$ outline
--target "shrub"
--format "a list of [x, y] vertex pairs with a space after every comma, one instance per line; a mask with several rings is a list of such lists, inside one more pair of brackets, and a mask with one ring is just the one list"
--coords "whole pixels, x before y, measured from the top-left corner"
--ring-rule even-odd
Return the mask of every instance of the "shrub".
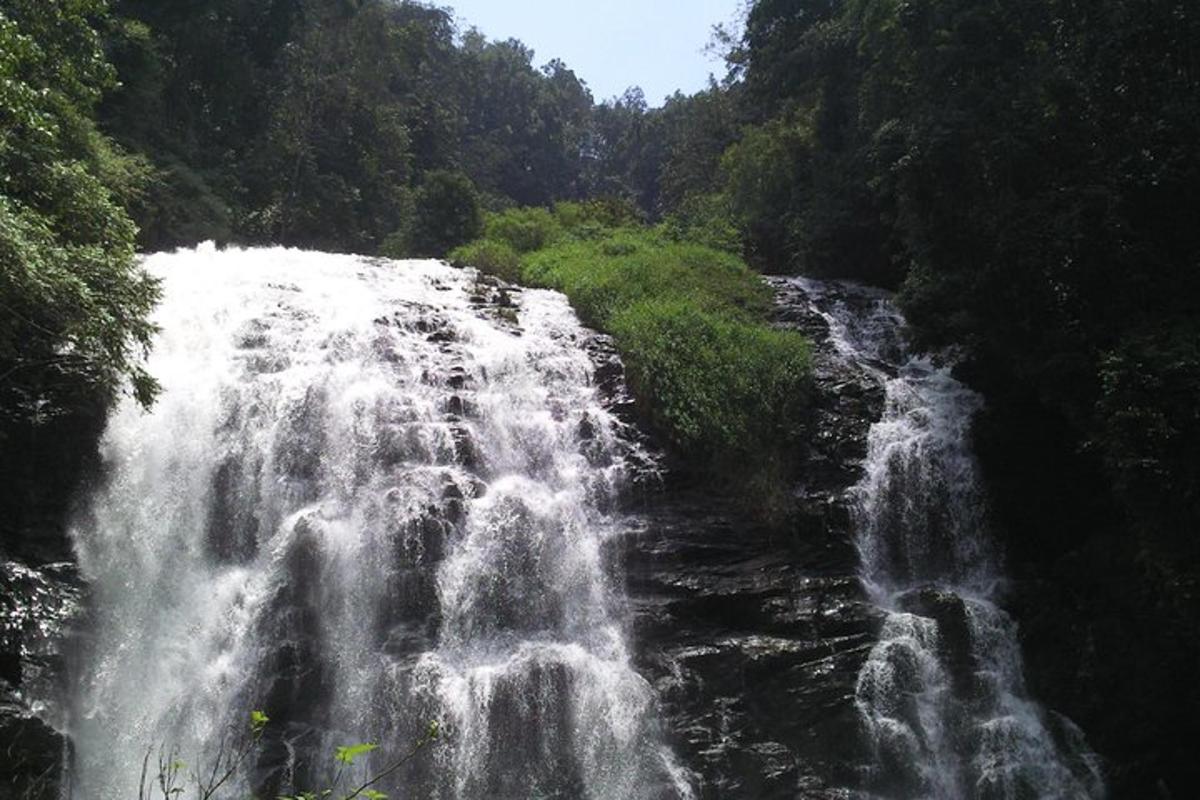
[[602, 230], [639, 226], [642, 222], [642, 216], [634, 203], [625, 198], [610, 197], [581, 201], [567, 201], [556, 203], [554, 207], [554, 214], [563, 228], [574, 233], [586, 235]]
[[502, 243], [518, 253], [525, 253], [548, 246], [562, 236], [562, 228], [554, 214], [544, 208], [534, 207], [532, 208], [514, 208], [487, 215], [485, 226], [485, 238]]
[[762, 281], [735, 255], [695, 244], [677, 241], [650, 230], [621, 229], [598, 240], [567, 239], [554, 246], [526, 255], [520, 266], [524, 281], [564, 291], [585, 322], [611, 334], [626, 363], [631, 388], [646, 420], [703, 476], [733, 488], [765, 516], [776, 517], [785, 496], [789, 459], [803, 424], [809, 372], [808, 341], [798, 333], [773, 329], [765, 322], [771, 296]]
[[511, 282], [517, 282], [521, 280], [520, 261], [520, 254], [506, 242], [489, 239], [483, 239], [457, 248], [450, 253], [448, 258], [456, 266], [468, 266], [473, 267]]
[[798, 334], [704, 310], [684, 299], [646, 300], [616, 313], [610, 328], [625, 355], [628, 372], [636, 397], [648, 399], [647, 416], [681, 451], [725, 468], [735, 461], [768, 457], [782, 443], [793, 441], [800, 427], [809, 363], [808, 342]]
[[662, 227], [664, 234], [677, 241], [689, 241], [732, 253], [741, 253], [742, 241], [740, 230], [735, 222], [730, 201], [723, 193], [689, 195], [684, 198], [676, 209], [664, 220]]
[[620, 230], [600, 240], [570, 240], [553, 247], [530, 254], [523, 261], [523, 275], [526, 280], [563, 291], [586, 321], [602, 329], [609, 328], [614, 313], [641, 300], [669, 298], [685, 299], [701, 309], [759, 319], [769, 305], [769, 292], [754, 273], [735, 256], [699, 245], [673, 241], [649, 231]]
[[[478, 195], [470, 179], [462, 173], [435, 170], [426, 176], [416, 194], [413, 223], [408, 238], [408, 254], [414, 256], [441, 257], [454, 248], [478, 237], [483, 229], [483, 218]], [[388, 249], [394, 254], [398, 244], [393, 235], [386, 240]]]
[[[792, 453], [804, 422], [809, 373], [809, 342], [797, 332], [773, 329], [766, 321], [771, 293], [756, 274], [735, 254], [670, 236], [665, 230], [617, 225], [627, 218], [593, 203], [561, 203], [552, 215], [543, 209], [511, 210], [488, 218], [489, 237], [453, 251], [452, 259], [504, 278], [564, 292], [584, 322], [612, 335], [627, 367], [629, 382], [642, 415], [700, 476], [734, 489], [763, 516], [776, 519], [786, 503]], [[533, 248], [534, 241], [553, 243]]]

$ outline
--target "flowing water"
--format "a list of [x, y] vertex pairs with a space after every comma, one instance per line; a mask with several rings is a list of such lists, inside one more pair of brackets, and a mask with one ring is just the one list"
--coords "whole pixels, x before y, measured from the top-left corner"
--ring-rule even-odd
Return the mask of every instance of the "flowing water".
[[146, 752], [152, 777], [160, 753], [185, 763], [184, 774], [210, 759], [224, 736], [237, 743], [253, 709], [271, 717], [260, 748], [226, 796], [321, 788], [332, 779], [334, 746], [370, 741], [381, 746], [353, 767], [362, 774], [384, 768], [409, 749], [435, 719], [445, 735], [376, 787], [396, 798], [671, 798], [690, 794], [657, 730], [654, 692], [629, 664], [622, 595], [605, 568], [605, 543], [622, 529], [615, 504], [638, 448], [601, 399], [588, 350], [597, 337], [581, 327], [560, 294], [487, 286], [475, 273], [432, 262], [390, 262], [279, 249], [217, 251], [210, 247], [149, 257], [147, 267], [165, 282], [158, 341], [150, 365], [164, 391], [149, 414], [127, 403], [114, 413], [103, 441], [104, 480], [72, 531], [92, 608], [78, 662], [70, 725], [76, 749], [70, 791], [76, 798], [135, 798]]
[[861, 577], [873, 602], [885, 612], [882, 631], [859, 676], [855, 700], [874, 755], [864, 783], [881, 796], [956, 799], [1095, 798], [1104, 794], [1097, 761], [1072, 723], [1041, 708], [1025, 691], [1015, 624], [997, 605], [1003, 574], [988, 531], [986, 505], [969, 445], [969, 426], [981, 399], [952, 376], [950, 365], [908, 352], [903, 341], [903, 320], [886, 293], [845, 284], [790, 278], [829, 325], [832, 342], [844, 358], [870, 372], [885, 388], [884, 417], [870, 428], [863, 478], [854, 490], [854, 523], [861, 560]]
[[[772, 535], [755, 546], [735, 518], [706, 540], [685, 515], [626, 517], [621, 495], [651, 461], [604, 391], [608, 343], [580, 326], [561, 294], [513, 289], [437, 262], [396, 262], [277, 249], [216, 251], [212, 246], [147, 259], [165, 289], [151, 369], [164, 391], [151, 413], [125, 403], [112, 414], [102, 445], [103, 477], [72, 529], [88, 607], [73, 659], [67, 718], [74, 749], [67, 795], [79, 800], [136, 798], [144, 769], [179, 760], [183, 778], [246, 739], [251, 712], [270, 717], [262, 740], [218, 798], [324, 789], [336, 776], [334, 748], [368, 741], [380, 745], [348, 769], [358, 781], [397, 762], [436, 720], [443, 736], [373, 787], [397, 798], [663, 800], [694, 797], [854, 797], [1006, 800], [1103, 797], [1098, 765], [1075, 726], [1035, 703], [1024, 686], [1015, 623], [998, 607], [1004, 580], [967, 434], [980, 400], [941, 361], [911, 354], [903, 342], [903, 320], [886, 294], [844, 284], [782, 278], [828, 326], [837, 361], [886, 395], [883, 417], [871, 427], [851, 515], [861, 572], [847, 546], [844, 578], [826, 576], [797, 549], [771, 550]], [[659, 594], [627, 597], [610, 561], [634, 530], [672, 554], [670, 535], [706, 554], [686, 564], [641, 555], [641, 581]], [[663, 731], [657, 693], [632, 665], [632, 602], [643, 630], [683, 637], [657, 657], [677, 730]], [[678, 765], [666, 740], [688, 741], [689, 770]], [[843, 643], [849, 670], [821, 655]]]

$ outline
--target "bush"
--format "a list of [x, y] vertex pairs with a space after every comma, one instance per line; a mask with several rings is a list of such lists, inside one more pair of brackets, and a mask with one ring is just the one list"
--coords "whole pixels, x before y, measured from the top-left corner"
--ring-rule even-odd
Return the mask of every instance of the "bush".
[[758, 320], [770, 305], [769, 292], [754, 273], [736, 256], [691, 243], [676, 242], [649, 231], [619, 230], [600, 240], [571, 240], [527, 256], [523, 262], [523, 275], [526, 280], [563, 291], [586, 321], [602, 329], [608, 329], [616, 312], [642, 300], [670, 298], [686, 300], [700, 309]]
[[521, 280], [520, 254], [505, 242], [491, 239], [483, 239], [457, 248], [450, 253], [448, 259], [456, 266], [468, 266], [476, 268], [510, 282], [517, 282]]
[[[478, 194], [471, 180], [462, 173], [435, 170], [426, 176], [416, 194], [413, 225], [407, 241], [407, 254], [420, 257], [442, 257], [454, 248], [478, 237], [483, 229], [483, 218]], [[394, 234], [385, 240], [389, 255], [395, 256], [403, 234]]]
[[643, 222], [642, 217], [635, 204], [624, 198], [611, 197], [580, 201], [567, 201], [556, 203], [554, 207], [554, 214], [563, 228], [576, 233], [638, 226]]
[[[653, 230], [624, 228], [597, 239], [565, 238], [553, 246], [526, 254], [519, 262], [519, 276], [524, 282], [563, 291], [586, 323], [611, 334], [626, 363], [631, 387], [644, 417], [703, 476], [736, 489], [767, 516], [775, 516], [786, 488], [789, 458], [801, 429], [808, 384], [809, 349], [807, 341], [798, 333], [773, 329], [765, 322], [771, 295], [758, 276], [733, 254], [686, 242], [675, 241]], [[511, 265], [503, 243], [485, 241], [457, 251], [462, 260], [507, 278]]]
[[683, 452], [725, 467], [744, 458], [759, 459], [773, 454], [779, 443], [793, 441], [801, 421], [810, 356], [807, 341], [796, 332], [771, 329], [763, 325], [703, 310], [683, 299], [645, 300], [617, 313], [610, 327], [623, 352], [635, 395], [654, 400], [647, 408], [648, 418]]
[[730, 201], [723, 193], [689, 195], [684, 198], [676, 209], [667, 216], [662, 225], [663, 233], [677, 241], [689, 241], [733, 253], [740, 253], [742, 249], [741, 233], [735, 221]]
[[545, 247], [561, 238], [563, 231], [556, 216], [544, 208], [534, 207], [532, 208], [514, 208], [487, 215], [485, 226], [485, 238], [504, 244], [517, 253], [525, 253]]

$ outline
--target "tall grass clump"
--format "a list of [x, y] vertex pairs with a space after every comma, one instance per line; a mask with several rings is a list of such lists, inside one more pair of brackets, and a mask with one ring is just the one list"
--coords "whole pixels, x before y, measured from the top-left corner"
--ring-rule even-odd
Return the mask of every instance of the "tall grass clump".
[[[808, 341], [796, 332], [776, 329], [768, 323], [771, 294], [756, 274], [735, 254], [677, 238], [670, 232], [648, 228], [605, 207], [562, 203], [554, 211], [518, 209], [488, 219], [488, 237], [455, 251], [455, 260], [521, 283], [563, 291], [586, 324], [612, 335], [626, 365], [628, 379], [642, 416], [667, 442], [690, 472], [738, 493], [769, 516], [775, 516], [785, 492], [790, 454], [796, 452], [804, 421], [810, 365]], [[528, 247], [535, 238], [545, 244]]]

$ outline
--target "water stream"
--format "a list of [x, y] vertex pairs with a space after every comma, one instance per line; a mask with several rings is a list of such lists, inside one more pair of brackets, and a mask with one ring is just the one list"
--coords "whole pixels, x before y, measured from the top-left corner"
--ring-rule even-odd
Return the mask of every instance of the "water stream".
[[76, 747], [70, 794], [78, 798], [136, 798], [144, 754], [165, 749], [189, 766], [204, 762], [225, 735], [237, 739], [255, 709], [271, 717], [262, 745], [227, 797], [321, 789], [332, 779], [334, 746], [364, 742], [381, 745], [353, 767], [364, 775], [389, 765], [438, 720], [443, 739], [375, 787], [395, 798], [673, 798], [690, 793], [659, 733], [652, 689], [630, 666], [622, 597], [605, 568], [604, 544], [622, 528], [615, 507], [635, 446], [600, 398], [587, 345], [597, 336], [581, 327], [562, 296], [549, 292], [508, 290], [437, 262], [393, 262], [279, 249], [217, 251], [209, 246], [147, 259], [165, 289], [151, 371], [163, 382], [163, 395], [149, 414], [127, 403], [114, 413], [102, 444], [106, 478], [72, 533], [91, 596], [69, 727]]
[[885, 612], [882, 632], [859, 675], [855, 700], [874, 755], [864, 783], [881, 796], [937, 799], [1096, 798], [1104, 794], [1098, 763], [1075, 725], [1038, 705], [1026, 691], [1015, 624], [998, 605], [1003, 585], [1002, 565], [989, 531], [986, 502], [970, 447], [969, 427], [982, 399], [952, 376], [949, 362], [911, 353], [904, 344], [904, 320], [886, 293], [847, 284], [800, 279], [790, 279], [828, 323], [832, 342], [842, 356], [872, 374], [885, 389], [884, 416], [870, 428], [862, 479], [853, 490], [853, 522], [861, 563], [861, 578], [872, 601]]
[[[74, 746], [67, 793], [78, 800], [137, 797], [144, 761], [179, 760], [185, 777], [222, 745], [243, 741], [254, 709], [271, 718], [260, 744], [218, 798], [324, 789], [336, 777], [335, 747], [363, 742], [380, 745], [350, 769], [360, 779], [393, 764], [437, 721], [443, 736], [374, 787], [396, 798], [663, 800], [764, 792], [776, 796], [1009, 800], [1104, 797], [1098, 762], [1073, 724], [1038, 704], [1025, 687], [1016, 627], [1000, 606], [1005, 583], [968, 434], [981, 399], [952, 376], [949, 364], [906, 349], [903, 319], [885, 293], [845, 284], [782, 278], [826, 325], [838, 362], [884, 392], [884, 416], [870, 426], [860, 480], [850, 491], [849, 532], [858, 550], [859, 574], [843, 531], [844, 573], [834, 548], [776, 550], [774, 534], [755, 538], [732, 518], [701, 535], [691, 517], [663, 509], [631, 518], [621, 497], [650, 458], [599, 387], [603, 338], [581, 326], [563, 296], [514, 288], [433, 261], [398, 262], [279, 249], [218, 251], [210, 246], [147, 259], [165, 289], [151, 368], [164, 392], [150, 413], [126, 402], [113, 413], [102, 443], [103, 475], [72, 529], [88, 596], [71, 666], [66, 725]], [[674, 642], [651, 659], [683, 730], [665, 731], [659, 695], [634, 666], [656, 642], [630, 642], [634, 604], [646, 629]], [[650, 546], [630, 565], [643, 596], [627, 595], [611, 546], [635, 528]], [[669, 744], [687, 740], [690, 764], [679, 764]]]

